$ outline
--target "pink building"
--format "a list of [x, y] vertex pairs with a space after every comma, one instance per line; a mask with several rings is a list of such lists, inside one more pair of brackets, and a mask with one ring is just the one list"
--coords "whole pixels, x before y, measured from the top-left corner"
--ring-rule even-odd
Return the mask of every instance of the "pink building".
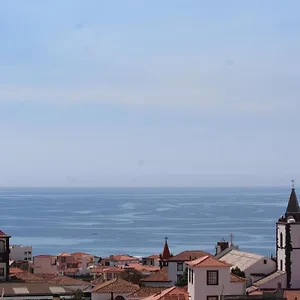
[[39, 255], [34, 257], [33, 258], [33, 264], [32, 266], [34, 274], [54, 274], [58, 273], [57, 262], [57, 258], [56, 256], [48, 255]]

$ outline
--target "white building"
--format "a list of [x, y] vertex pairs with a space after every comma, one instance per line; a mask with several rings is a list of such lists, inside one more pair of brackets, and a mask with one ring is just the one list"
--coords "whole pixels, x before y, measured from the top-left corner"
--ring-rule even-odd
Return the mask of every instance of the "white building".
[[11, 245], [10, 248], [10, 260], [25, 261], [31, 261], [32, 259], [32, 246], [15, 245]]
[[300, 289], [300, 210], [294, 186], [293, 187], [289, 199], [285, 215], [280, 217], [280, 218], [276, 224], [276, 246], [277, 270], [268, 276], [253, 283], [253, 286], [248, 289], [250, 292], [257, 289], [275, 289], [280, 284], [283, 289]]
[[234, 275], [230, 272], [232, 266], [213, 257], [208, 255], [192, 261], [185, 263], [189, 266], [188, 273], [188, 291], [191, 300], [219, 300], [220, 296], [231, 295], [244, 295], [246, 291], [246, 280], [242, 278], [238, 277]]
[[197, 250], [191, 250], [189, 251], [184, 251], [168, 259], [168, 280], [172, 282], [170, 284], [175, 285], [187, 267], [186, 261], [191, 261], [210, 254], [206, 252]]
[[34, 275], [35, 274], [57, 274], [58, 272], [57, 262], [57, 258], [56, 256], [48, 255], [40, 255], [33, 257], [33, 264], [32, 266]]
[[232, 268], [238, 267], [242, 271], [244, 272], [246, 277], [248, 280], [248, 285], [250, 285], [254, 282], [276, 271], [276, 261], [270, 258], [265, 256], [252, 253], [235, 250], [231, 250], [226, 254], [219, 258], [220, 259], [232, 265]]

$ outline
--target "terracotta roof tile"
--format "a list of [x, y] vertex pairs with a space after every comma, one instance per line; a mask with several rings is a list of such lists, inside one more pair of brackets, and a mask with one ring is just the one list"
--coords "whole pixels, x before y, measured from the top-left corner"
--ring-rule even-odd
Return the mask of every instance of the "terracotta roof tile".
[[33, 257], [36, 258], [51, 258], [56, 257], [52, 255], [48, 255], [44, 254], [45, 255], [38, 255]]
[[70, 257], [71, 255], [71, 254], [64, 252], [57, 255], [59, 257]]
[[144, 298], [144, 300], [189, 300], [189, 294], [183, 289], [175, 286], [170, 288], [169, 288], [151, 296]]
[[299, 299], [300, 297], [300, 290], [285, 290], [284, 292], [284, 296], [286, 299], [287, 300], [292, 300]]
[[110, 292], [119, 293], [132, 293], [138, 290], [139, 286], [135, 284], [133, 284], [127, 281], [120, 278], [115, 278], [111, 280], [95, 286], [92, 291], [94, 293], [112, 293]]
[[16, 273], [11, 275], [12, 279], [17, 280], [15, 281], [30, 282], [46, 282], [46, 280], [42, 277], [35, 275], [31, 273], [27, 272], [23, 271], [25, 272]]
[[85, 256], [93, 256], [93, 255], [81, 252], [77, 252], [69, 254], [72, 256], [76, 256], [80, 257]]
[[125, 261], [136, 260], [134, 261], [138, 260], [138, 258], [131, 256], [130, 256], [126, 254], [119, 254], [115, 255], [112, 255], [108, 257], [102, 259], [105, 261]]
[[143, 258], [146, 259], [160, 259], [160, 255], [158, 254], [153, 254], [151, 255]]
[[145, 298], [163, 291], [164, 290], [168, 288], [166, 287], [141, 287], [140, 289], [136, 291], [131, 294], [128, 295], [127, 298]]
[[10, 237], [6, 234], [5, 234], [1, 229], [0, 232], [0, 236], [3, 237]]
[[230, 276], [230, 281], [232, 282], [236, 282], [240, 283], [241, 282], [245, 282], [248, 280], [245, 278], [243, 278], [231, 273]]
[[143, 265], [138, 263], [132, 264], [127, 264], [129, 265], [125, 267], [127, 268], [131, 268], [136, 270], [140, 272], [156, 272], [160, 270], [160, 267], [151, 266]]
[[49, 281], [49, 283], [60, 285], [66, 286], [69, 285], [75, 286], [76, 285], [82, 286], [87, 285], [89, 285], [89, 283], [78, 279], [73, 278], [66, 276], [58, 276]]
[[185, 263], [191, 267], [230, 267], [231, 265], [225, 262], [219, 260], [211, 256], [207, 256], [209, 255], [198, 258], [192, 261], [188, 261]]
[[10, 267], [9, 269], [10, 275], [16, 274], [19, 273], [23, 273], [24, 271], [17, 267]]
[[63, 272], [67, 274], [75, 274], [80, 270], [77, 268], [66, 268], [62, 270], [64, 271]]
[[92, 285], [97, 286], [95, 285], [99, 285], [103, 283], [104, 283], [104, 279], [102, 277], [98, 277], [100, 278], [97, 278], [92, 281], [91, 282]]
[[196, 250], [187, 250], [189, 251], [184, 251], [168, 259], [168, 261], [185, 261], [194, 260], [204, 256], [213, 256], [209, 253], [204, 251]]
[[151, 275], [147, 277], [140, 281], [149, 282], [170, 282], [170, 280], [168, 278], [168, 269], [166, 268], [163, 269], [157, 272], [152, 273]]

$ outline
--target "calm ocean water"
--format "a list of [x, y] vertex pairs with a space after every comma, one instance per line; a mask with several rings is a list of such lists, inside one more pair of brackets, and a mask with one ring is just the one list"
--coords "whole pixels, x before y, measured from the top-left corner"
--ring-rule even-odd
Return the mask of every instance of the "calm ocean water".
[[290, 192], [289, 189], [267, 188], [0, 188], [0, 194], [1, 211], [0, 216], [0, 229], [12, 236], [11, 240], [12, 244], [25, 244], [32, 245], [34, 254], [56, 254], [64, 251], [71, 252], [83, 251], [102, 256], [110, 254], [123, 253], [142, 256], [161, 252], [164, 242], [164, 236], [168, 237], [171, 252], [175, 254], [183, 250], [202, 249], [213, 253], [216, 242], [222, 238], [228, 239], [230, 233], [234, 234], [234, 242], [240, 246], [241, 250], [250, 251], [267, 255], [275, 254], [275, 222], [285, 210]]

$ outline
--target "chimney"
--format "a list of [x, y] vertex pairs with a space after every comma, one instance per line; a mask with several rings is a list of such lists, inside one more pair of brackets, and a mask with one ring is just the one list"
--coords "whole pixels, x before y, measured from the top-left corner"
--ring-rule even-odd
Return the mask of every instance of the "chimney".
[[225, 241], [221, 241], [217, 243], [216, 250], [216, 255], [220, 253], [229, 247], [229, 243]]

